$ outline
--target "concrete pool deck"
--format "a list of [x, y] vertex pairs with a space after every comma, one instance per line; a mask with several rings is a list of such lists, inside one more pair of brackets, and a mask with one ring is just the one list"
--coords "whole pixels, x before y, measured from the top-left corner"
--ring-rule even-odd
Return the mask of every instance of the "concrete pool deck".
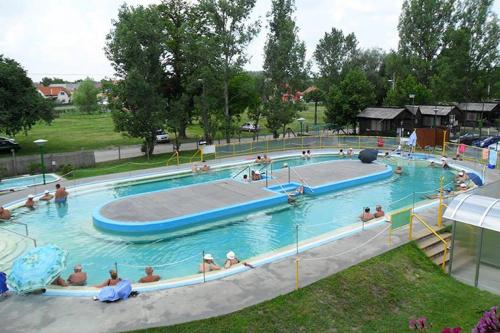
[[[304, 185], [306, 194], [318, 194], [341, 189], [390, 177], [393, 169], [385, 165], [376, 163], [364, 164], [357, 160], [341, 160], [324, 162], [294, 167], [293, 169], [280, 169], [268, 174], [268, 179], [248, 183], [233, 179], [226, 179], [185, 186], [167, 190], [129, 196], [111, 201], [96, 209], [93, 214], [94, 225], [105, 230], [124, 232], [150, 232], [161, 231], [204, 222], [236, 215], [269, 207], [286, 202], [288, 197], [285, 191], [292, 192], [300, 183]], [[262, 165], [255, 165], [254, 170], [266, 168]], [[284, 189], [292, 183], [292, 188]]]

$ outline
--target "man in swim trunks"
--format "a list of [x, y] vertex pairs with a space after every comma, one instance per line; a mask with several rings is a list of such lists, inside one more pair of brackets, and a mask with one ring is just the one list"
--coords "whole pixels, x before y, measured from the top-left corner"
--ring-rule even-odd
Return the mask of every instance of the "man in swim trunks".
[[65, 188], [60, 186], [60, 184], [56, 184], [55, 201], [57, 203], [65, 203], [67, 199], [68, 193]]
[[139, 281], [139, 283], [146, 283], [155, 282], [160, 280], [160, 276], [158, 275], [153, 275], [153, 268], [151, 267], [146, 267], [145, 270], [146, 276], [141, 278]]
[[73, 273], [68, 277], [67, 281], [69, 285], [76, 286], [84, 286], [86, 283], [87, 278], [87, 274], [86, 273], [82, 271], [82, 266], [79, 264], [74, 267], [74, 273]]
[[9, 210], [2, 207], [0, 207], [0, 219], [5, 220], [7, 220], [11, 218], [11, 212]]
[[45, 190], [43, 196], [38, 199], [41, 201], [49, 201], [55, 197], [51, 194], [50, 194], [49, 190]]

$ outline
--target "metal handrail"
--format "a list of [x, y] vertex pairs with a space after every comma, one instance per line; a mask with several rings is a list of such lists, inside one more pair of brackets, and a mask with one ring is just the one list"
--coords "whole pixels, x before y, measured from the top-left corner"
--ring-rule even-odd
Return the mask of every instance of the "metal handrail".
[[12, 224], [23, 225], [25, 227], [25, 231], [26, 235], [24, 235], [28, 237], [29, 235], [28, 225], [24, 223], [19, 222], [15, 222], [11, 221], [10, 223]]
[[413, 217], [417, 218], [418, 222], [419, 221], [429, 230], [444, 244], [444, 251], [443, 260], [441, 266], [443, 270], [445, 270], [446, 260], [448, 248], [448, 242], [443, 238], [429, 225], [420, 217], [417, 215], [413, 213], [412, 214], [411, 216], [413, 221]]
[[170, 161], [175, 157], [177, 157], [177, 165], [179, 165], [179, 152], [176, 150], [172, 155], [166, 162], [167, 167], [168, 166]]
[[232, 178], [234, 179], [238, 176], [244, 171], [250, 168], [250, 165], [247, 166], [239, 172], [234, 176]]
[[32, 238], [28, 236], [26, 236], [20, 233], [16, 232], [12, 230], [7, 229], [2, 227], [0, 227], [0, 229], [13, 233], [24, 238], [30, 239], [34, 243], [34, 247], [37, 247], [37, 244], [36, 239]]

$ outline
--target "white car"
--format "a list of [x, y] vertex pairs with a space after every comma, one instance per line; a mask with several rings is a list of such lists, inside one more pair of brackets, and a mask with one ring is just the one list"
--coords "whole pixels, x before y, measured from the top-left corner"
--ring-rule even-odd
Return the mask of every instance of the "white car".
[[156, 131], [156, 143], [169, 143], [170, 141], [168, 134], [162, 129], [160, 129]]
[[260, 130], [260, 126], [255, 126], [255, 124], [248, 122], [244, 124], [240, 127], [241, 132], [242, 131], [255, 132]]

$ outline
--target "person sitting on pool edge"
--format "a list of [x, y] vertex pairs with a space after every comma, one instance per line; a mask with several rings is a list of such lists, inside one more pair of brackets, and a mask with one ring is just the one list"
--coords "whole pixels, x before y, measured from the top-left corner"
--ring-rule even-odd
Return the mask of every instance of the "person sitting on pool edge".
[[93, 287], [100, 288], [108, 286], [114, 286], [118, 284], [121, 280], [121, 278], [119, 278], [117, 272], [114, 270], [109, 270], [110, 278], [98, 285], [96, 285]]
[[209, 166], [206, 164], [205, 163], [201, 169], [201, 171], [206, 172], [210, 170], [210, 166]]
[[222, 269], [217, 265], [215, 264], [213, 256], [210, 254], [208, 253], [204, 255], [203, 260], [199, 267], [199, 272], [201, 273], [208, 272]]
[[345, 158], [345, 154], [343, 150], [343, 149], [340, 149], [339, 154], [339, 156], [343, 158], [344, 156]]
[[5, 220], [9, 220], [11, 218], [11, 214], [10, 210], [6, 209], [2, 206], [0, 206], [0, 219]]
[[309, 159], [310, 159], [312, 155], [310, 150], [307, 150], [306, 154], [306, 158]]
[[374, 215], [375, 218], [383, 217], [385, 214], [385, 213], [382, 209], [381, 205], [376, 205], [376, 211]]
[[245, 174], [243, 176], [243, 182], [246, 182], [244, 183], [249, 182], [248, 176], [249, 175]]
[[74, 268], [74, 273], [70, 274], [68, 278], [67, 279], [68, 284], [72, 286], [82, 286], [86, 285], [87, 278], [87, 274], [86, 273], [82, 271], [83, 267], [79, 264], [76, 264]]
[[27, 200], [24, 205], [24, 206], [28, 208], [33, 209], [35, 208], [34, 196], [33, 194], [29, 194]]
[[160, 276], [158, 275], [153, 275], [153, 268], [151, 267], [146, 267], [145, 270], [146, 276], [142, 277], [139, 281], [139, 283], [148, 283], [155, 282], [160, 280]]
[[56, 184], [55, 201], [57, 203], [64, 203], [67, 201], [68, 193], [65, 188], [66, 187], [61, 187], [61, 185], [60, 184]]
[[258, 164], [261, 164], [263, 161], [260, 155], [258, 155], [255, 160], [254, 162]]
[[229, 251], [226, 255], [227, 259], [224, 264], [224, 268], [228, 269], [229, 268], [234, 265], [238, 264], [240, 262], [239, 259], [237, 259], [234, 252], [233, 251]]
[[353, 149], [354, 148], [349, 148], [349, 149], [347, 154], [349, 158], [352, 158], [353, 154], [354, 154]]
[[302, 156], [301, 154], [302, 159], [306, 159], [307, 158], [306, 153], [306, 151], [302, 151]]
[[360, 219], [364, 222], [366, 222], [374, 218], [374, 215], [370, 213], [370, 209], [371, 208], [367, 207], [363, 210], [365, 211], [360, 215]]
[[55, 197], [51, 194], [50, 194], [49, 190], [45, 190], [43, 196], [39, 198], [39, 201], [49, 201]]

